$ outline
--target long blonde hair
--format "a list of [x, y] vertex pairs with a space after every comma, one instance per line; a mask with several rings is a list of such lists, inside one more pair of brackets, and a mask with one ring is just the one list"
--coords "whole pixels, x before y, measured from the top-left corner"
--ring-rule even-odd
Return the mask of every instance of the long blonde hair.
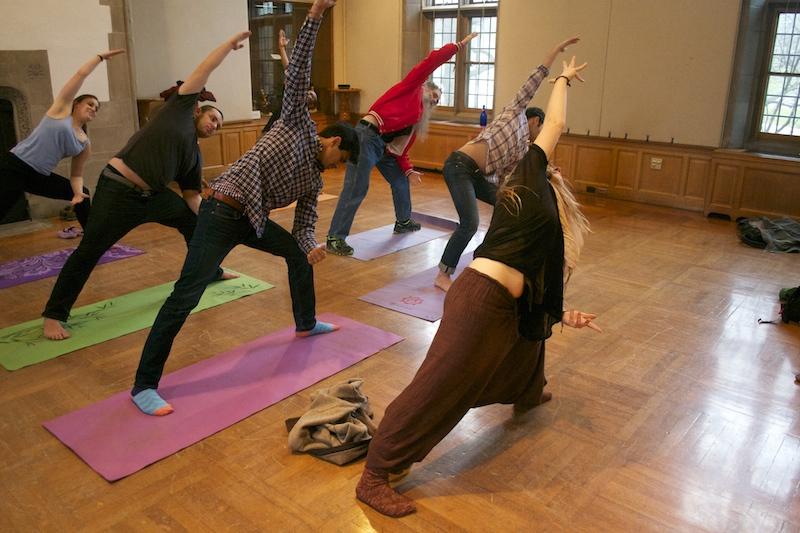
[[[589, 221], [582, 212], [579, 204], [566, 181], [557, 168], [548, 164], [547, 171], [548, 180], [555, 194], [558, 206], [559, 218], [562, 229], [564, 244], [564, 283], [566, 284], [577, 265], [584, 242], [585, 236], [591, 231]], [[522, 200], [516, 191], [521, 185], [508, 185], [507, 183], [502, 185], [498, 191], [498, 202], [514, 216], [518, 216], [522, 206]]]

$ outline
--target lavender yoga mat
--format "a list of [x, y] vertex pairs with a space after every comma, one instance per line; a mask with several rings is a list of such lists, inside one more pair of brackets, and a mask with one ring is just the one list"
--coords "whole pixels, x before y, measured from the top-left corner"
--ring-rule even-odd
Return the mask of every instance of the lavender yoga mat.
[[159, 391], [175, 408], [175, 412], [165, 417], [153, 417], [142, 414], [131, 401], [127, 390], [97, 403], [44, 423], [44, 427], [82, 458], [89, 466], [109, 481], [118, 480], [209, 436], [402, 340], [400, 336], [334, 314], [324, 314], [317, 318], [341, 325], [339, 332], [298, 339], [292, 327], [271, 334], [229, 351], [171, 373], [162, 379]]
[[[386, 286], [371, 292], [359, 298], [360, 300], [432, 322], [442, 319], [444, 300], [446, 293], [433, 285], [433, 281], [439, 270], [438, 265], [406, 278], [395, 281]], [[461, 272], [472, 260], [472, 251], [468, 251], [461, 256], [453, 279], [458, 276]]]
[[354, 248], [353, 258], [366, 261], [373, 259], [450, 234], [456, 229], [457, 223], [451, 220], [421, 213], [413, 212], [412, 218], [423, 225], [422, 229], [415, 232], [400, 234], [393, 234], [393, 224], [387, 225], [350, 236], [347, 239], [348, 244]]
[[[9, 287], [57, 275], [61, 270], [67, 259], [75, 249], [75, 247], [40, 255], [34, 256], [0, 264], [0, 289]], [[142, 254], [144, 251], [117, 243], [100, 258], [98, 265]]]

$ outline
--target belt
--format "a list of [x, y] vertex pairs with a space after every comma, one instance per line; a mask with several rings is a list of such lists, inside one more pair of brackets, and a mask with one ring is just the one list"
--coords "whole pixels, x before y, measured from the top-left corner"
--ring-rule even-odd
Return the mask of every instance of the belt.
[[116, 182], [124, 185], [132, 189], [143, 197], [149, 197], [156, 193], [152, 190], [146, 190], [133, 183], [107, 165], [102, 171], [101, 176], [105, 177]]
[[244, 206], [240, 202], [233, 198], [218, 191], [213, 190], [210, 196], [215, 199], [224, 204], [232, 208], [240, 213], [244, 213]]
[[363, 119], [359, 120], [359, 123], [366, 126], [372, 130], [377, 134], [380, 135], [380, 132], [378, 127], [374, 124], [370, 122]]

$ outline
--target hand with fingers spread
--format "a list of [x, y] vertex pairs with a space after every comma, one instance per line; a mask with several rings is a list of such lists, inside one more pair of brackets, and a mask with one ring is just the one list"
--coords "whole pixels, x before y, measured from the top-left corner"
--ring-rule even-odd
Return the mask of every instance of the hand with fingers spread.
[[567, 81], [567, 85], [570, 85], [570, 80], [577, 79], [582, 82], [586, 81], [581, 77], [580, 72], [589, 65], [585, 62], [579, 65], [575, 65], [575, 56], [573, 56], [568, 64], [566, 61], [562, 61], [563, 69], [561, 74], [555, 78], [550, 80], [551, 83], [555, 83], [559, 79], [564, 77]]
[[602, 333], [602, 329], [592, 322], [597, 316], [596, 314], [586, 313], [572, 309], [574, 310], [564, 311], [562, 318], [562, 324], [578, 329], [585, 327], [589, 327], [589, 328]]
[[317, 19], [321, 18], [323, 13], [328, 9], [334, 7], [336, 4], [336, 0], [315, 0], [310, 9], [308, 15], [311, 18]]

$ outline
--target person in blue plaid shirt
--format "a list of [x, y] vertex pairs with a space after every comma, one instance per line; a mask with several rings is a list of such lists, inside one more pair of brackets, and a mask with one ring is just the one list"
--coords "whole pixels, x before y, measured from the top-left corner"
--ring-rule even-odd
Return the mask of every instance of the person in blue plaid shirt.
[[[286, 258], [288, 276], [297, 336], [302, 337], [332, 332], [339, 326], [315, 320], [315, 298], [312, 266], [326, 258], [324, 247], [316, 242], [317, 199], [323, 185], [320, 172], [347, 160], [357, 160], [358, 140], [352, 127], [341, 122], [318, 133], [306, 105], [306, 95], [310, 85], [312, 54], [323, 13], [336, 4], [336, 0], [315, 0], [298, 35], [287, 73], [281, 118], [253, 147], [211, 184], [210, 196], [201, 203], [197, 224], [179, 280], [158, 314], [145, 344], [131, 394], [133, 402], [146, 414], [159, 416], [171, 413], [174, 409], [156, 391], [174, 339], [191, 311], [198, 303], [207, 285], [213, 280], [223, 259], [239, 243]], [[268, 218], [271, 210], [297, 201], [292, 234]]]

